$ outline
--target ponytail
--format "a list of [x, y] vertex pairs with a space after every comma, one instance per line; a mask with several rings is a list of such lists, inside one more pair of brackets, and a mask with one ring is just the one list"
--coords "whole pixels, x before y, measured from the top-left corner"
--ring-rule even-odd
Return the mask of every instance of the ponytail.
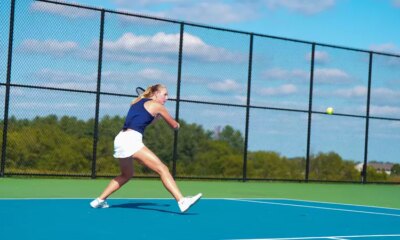
[[158, 91], [162, 88], [164, 88], [166, 87], [161, 84], [158, 84], [150, 86], [138, 97], [143, 98], [150, 98]]
[[130, 103], [132, 104], [136, 103], [138, 101], [143, 98], [150, 98], [158, 91], [163, 88], [167, 88], [163, 85], [161, 84], [157, 84], [147, 87], [147, 88], [143, 93], [139, 95], [137, 99], [134, 100]]

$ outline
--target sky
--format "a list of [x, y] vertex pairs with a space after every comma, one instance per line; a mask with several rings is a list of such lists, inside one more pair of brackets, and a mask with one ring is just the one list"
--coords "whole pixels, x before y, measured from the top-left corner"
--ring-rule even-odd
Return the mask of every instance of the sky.
[[[142, 14], [211, 26], [286, 38], [400, 55], [400, 33], [397, 26], [400, 21], [400, 0], [321, 0], [317, 1], [291, 0], [194, 1], [188, 0], [75, 0], [68, 2], [105, 9]], [[66, 7], [29, 0], [16, 0], [16, 6], [13, 45], [12, 83], [96, 92], [97, 82], [99, 28], [100, 24], [99, 12]], [[250, 112], [249, 150], [274, 150], [287, 157], [305, 156], [306, 150], [308, 117], [311, 44], [255, 36], [254, 41], [250, 105], [262, 107], [291, 109], [296, 111], [281, 111], [253, 108]], [[311, 153], [335, 151], [346, 159], [359, 162], [364, 161], [365, 121], [367, 98], [369, 56], [366, 52], [352, 51], [317, 45], [315, 52], [313, 104], [312, 126]], [[180, 25], [146, 19], [106, 13], [105, 17], [101, 92], [132, 95], [135, 86], [146, 86], [161, 82], [168, 87], [170, 98], [177, 98], [177, 74]], [[185, 26], [183, 45], [181, 99], [219, 103], [245, 105], [247, 97], [249, 35], [189, 26]], [[38, 115], [71, 115], [84, 119], [93, 118], [95, 106], [95, 94], [50, 91], [15, 87], [11, 89], [10, 114], [22, 118], [32, 118]], [[373, 59], [370, 115], [377, 118], [400, 118], [400, 58], [376, 54]], [[180, 118], [210, 130], [229, 125], [244, 133], [246, 108], [241, 107], [180, 103]], [[400, 162], [400, 126], [399, 121], [372, 119], [369, 128], [369, 160]], [[100, 115], [126, 115], [127, 108], [122, 98], [104, 94], [101, 98]], [[6, 24], [2, 24], [0, 36], [0, 78], [5, 81], [8, 39]], [[8, 23], [9, 11], [9, 0], [0, 1], [0, 23]], [[170, 101], [166, 105], [174, 117], [175, 101]], [[324, 114], [326, 107], [334, 107], [334, 116]], [[4, 89], [0, 87], [0, 94], [4, 97]], [[126, 96], [126, 103], [132, 99]], [[354, 115], [359, 117], [341, 116]]]
[[105, 0], [101, 1], [91, 0], [67, 0], [66, 2], [76, 3], [85, 5], [114, 10], [118, 10], [167, 18], [181, 21], [197, 23], [231, 29], [302, 40], [369, 50], [400, 54], [400, 32], [396, 30], [400, 21], [400, 0], [320, 0], [316, 1], [308, 0], [203, 0], [139, 0], [135, 1], [125, 0]]

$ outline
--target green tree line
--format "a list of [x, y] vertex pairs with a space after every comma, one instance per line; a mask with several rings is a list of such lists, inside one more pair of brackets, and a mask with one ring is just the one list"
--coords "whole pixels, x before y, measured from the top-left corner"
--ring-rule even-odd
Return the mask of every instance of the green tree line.
[[[94, 119], [82, 120], [68, 116], [58, 117], [53, 115], [28, 120], [11, 117], [8, 123], [8, 127], [6, 159], [6, 173], [17, 173], [90, 175], [93, 160], [94, 124]], [[230, 126], [226, 126], [217, 133], [205, 129], [200, 125], [180, 120], [181, 128], [178, 134], [176, 172], [177, 176], [194, 177], [241, 178], [243, 173], [244, 138], [241, 133]], [[249, 151], [247, 155], [247, 177], [257, 179], [284, 179], [303, 180], [305, 176], [306, 161], [305, 157], [288, 158], [274, 151]], [[341, 181], [361, 181], [360, 171], [355, 170], [355, 161], [345, 160], [335, 152], [321, 153], [311, 156], [310, 164], [309, 179], [314, 180]], [[124, 118], [119, 116], [105, 116], [99, 121], [96, 153], [96, 174], [101, 175], [114, 175], [119, 173], [118, 163], [113, 157], [113, 141], [115, 136], [120, 130], [123, 124]], [[143, 142], [161, 158], [172, 169], [173, 160], [174, 132], [162, 120], [147, 127]], [[394, 177], [368, 167], [368, 181], [385, 181], [397, 179], [400, 174], [399, 166], [395, 165]], [[155, 175], [150, 170], [135, 163], [135, 175], [140, 176]]]

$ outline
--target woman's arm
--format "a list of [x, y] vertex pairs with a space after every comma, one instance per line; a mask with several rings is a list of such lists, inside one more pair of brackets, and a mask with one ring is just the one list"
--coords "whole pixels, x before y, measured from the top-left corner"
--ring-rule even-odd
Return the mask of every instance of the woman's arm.
[[167, 109], [162, 105], [161, 104], [157, 104], [157, 115], [160, 115], [167, 123], [170, 127], [176, 130], [178, 130], [180, 126], [178, 122], [173, 118], [172, 117], [169, 113]]
[[162, 118], [160, 114], [156, 114], [154, 117], [154, 121], [153, 119], [152, 124], [156, 122], [161, 118]]

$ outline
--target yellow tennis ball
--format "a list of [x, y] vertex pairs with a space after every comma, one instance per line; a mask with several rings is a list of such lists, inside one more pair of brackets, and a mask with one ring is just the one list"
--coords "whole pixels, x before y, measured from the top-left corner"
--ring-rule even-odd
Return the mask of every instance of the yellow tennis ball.
[[332, 115], [334, 111], [335, 110], [331, 107], [329, 107], [326, 109], [326, 113], [330, 115]]

